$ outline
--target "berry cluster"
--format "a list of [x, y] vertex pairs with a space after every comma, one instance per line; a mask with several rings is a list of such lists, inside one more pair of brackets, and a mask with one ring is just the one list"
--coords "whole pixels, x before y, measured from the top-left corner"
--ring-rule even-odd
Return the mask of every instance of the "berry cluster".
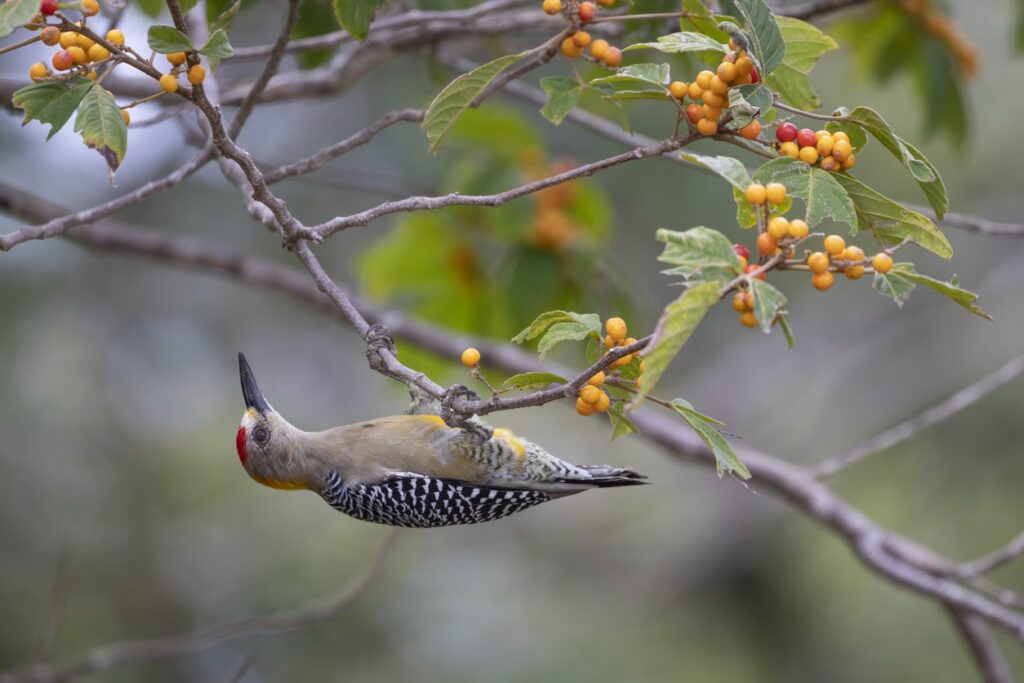
[[[826, 291], [832, 287], [834, 280], [833, 272], [843, 272], [848, 279], [857, 280], [864, 275], [868, 261], [863, 250], [855, 245], [847, 246], [844, 239], [839, 235], [832, 234], [825, 237], [823, 243], [824, 251], [813, 252], [806, 257], [806, 264], [812, 275], [812, 284], [818, 291]], [[870, 259], [870, 265], [874, 272], [888, 273], [893, 267], [893, 259], [887, 252], [879, 252]]]
[[[185, 70], [187, 56], [185, 52], [167, 53], [166, 58], [172, 67], [171, 71], [162, 75], [159, 80], [160, 88], [167, 93], [173, 93], [177, 91], [179, 86], [178, 77], [181, 71]], [[200, 64], [197, 63], [187, 67], [187, 78], [192, 85], [199, 85], [205, 80], [205, 68]]]
[[[73, 31], [62, 32], [55, 26], [45, 26], [40, 31], [39, 38], [42, 43], [49, 46], [58, 46], [62, 48], [53, 55], [51, 62], [55, 70], [69, 72], [73, 75], [81, 75], [96, 81], [97, 75], [94, 66], [107, 60], [112, 56], [110, 50], [83, 34]], [[30, 65], [29, 76], [34, 81], [42, 81], [54, 75], [42, 61]], [[115, 29], [108, 32], [106, 38], [107, 42], [118, 46], [124, 44], [124, 34], [120, 31]]]
[[[590, 377], [584, 387], [580, 390], [576, 403], [576, 409], [579, 414], [586, 416], [596, 413], [605, 413], [611, 405], [611, 400], [607, 393], [602, 389], [607, 377], [605, 372], [601, 371]], [[635, 338], [627, 337], [628, 329], [624, 319], [617, 317], [612, 317], [605, 321], [606, 336], [604, 342], [606, 355], [614, 348], [628, 346], [637, 342]], [[637, 354], [635, 352], [623, 356], [615, 360], [609, 368], [609, 374], [629, 364]], [[639, 372], [643, 372], [643, 360], [639, 364]]]
[[[568, 59], [574, 59], [583, 55], [585, 50], [589, 47], [591, 56], [597, 61], [603, 63], [607, 66], [613, 68], [617, 67], [621, 64], [623, 55], [620, 49], [611, 45], [604, 39], [593, 39], [588, 31], [579, 30], [564, 39], [561, 44], [561, 51]], [[579, 23], [584, 24], [591, 22], [596, 17], [598, 10], [597, 4], [588, 0], [578, 3], [576, 11]], [[542, 7], [544, 12], [550, 15], [560, 14], [563, 9], [561, 0], [544, 0]], [[615, 0], [598, 0], [598, 5], [609, 6], [613, 4]]]
[[[685, 108], [689, 120], [703, 136], [711, 136], [717, 133], [719, 123], [723, 110], [729, 107], [729, 87], [759, 82], [760, 78], [752, 58], [743, 50], [737, 50], [734, 43], [730, 40], [730, 50], [726, 53], [714, 72], [707, 70], [699, 72], [693, 82], [676, 81], [670, 82], [669, 89], [671, 96], [681, 103], [688, 97], [693, 102]], [[757, 138], [761, 131], [761, 124], [755, 120], [739, 131], [742, 136], [749, 139]]]
[[776, 130], [779, 154], [806, 162], [810, 166], [818, 165], [824, 170], [832, 172], [849, 169], [855, 166], [856, 160], [852, 145], [847, 134], [842, 131], [831, 132], [823, 129], [815, 131], [808, 128], [798, 129], [792, 122], [786, 122], [779, 125]]

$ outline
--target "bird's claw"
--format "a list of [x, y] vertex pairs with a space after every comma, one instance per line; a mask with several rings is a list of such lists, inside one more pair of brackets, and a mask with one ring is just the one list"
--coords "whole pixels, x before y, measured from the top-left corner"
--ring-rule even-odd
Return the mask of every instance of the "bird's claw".
[[397, 357], [397, 349], [389, 329], [385, 325], [375, 324], [368, 329], [366, 335], [366, 353], [369, 364], [372, 369], [383, 374], [388, 374], [388, 367], [381, 354], [381, 350], [387, 350], [392, 356]]
[[463, 398], [473, 401], [479, 401], [481, 396], [464, 385], [453, 385], [446, 392], [441, 401], [441, 417], [450, 427], [462, 429], [486, 442], [493, 436], [493, 430], [473, 416], [467, 416], [463, 413], [453, 409], [453, 405], [458, 399]]

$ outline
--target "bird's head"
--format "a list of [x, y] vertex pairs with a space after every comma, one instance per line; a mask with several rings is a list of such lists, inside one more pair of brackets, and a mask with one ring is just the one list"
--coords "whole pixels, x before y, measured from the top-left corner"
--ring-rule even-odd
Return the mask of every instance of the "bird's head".
[[298, 441], [300, 433], [272, 408], [263, 395], [258, 386], [252, 370], [243, 354], [239, 353], [239, 367], [241, 386], [246, 409], [236, 434], [236, 448], [240, 461], [251, 477], [268, 486], [287, 489], [306, 488], [306, 483], [298, 475], [296, 457], [300, 452]]

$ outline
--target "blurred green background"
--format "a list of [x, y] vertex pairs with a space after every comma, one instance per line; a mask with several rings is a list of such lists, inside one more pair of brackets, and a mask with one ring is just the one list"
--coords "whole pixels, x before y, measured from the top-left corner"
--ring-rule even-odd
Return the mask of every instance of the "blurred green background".
[[[298, 605], [342, 588], [366, 567], [388, 530], [338, 515], [313, 496], [257, 487], [240, 469], [231, 443], [242, 407], [235, 358], [244, 350], [274, 406], [301, 428], [316, 429], [404, 411], [405, 393], [367, 368], [361, 340], [338, 322], [280, 296], [209, 276], [49, 241], [24, 244], [0, 258], [0, 669], [34, 660], [55, 613], [54, 577], [64, 557], [66, 604], [54, 655], [59, 661], [111, 640], [161, 635]], [[498, 415], [500, 421], [569, 460], [623, 464], [651, 475], [652, 487], [594, 493], [546, 505], [492, 525], [404, 532], [378, 583], [342, 616], [295, 633], [235, 641], [196, 656], [108, 671], [100, 681], [228, 680], [248, 657], [256, 658], [243, 680], [464, 681], [968, 681], [978, 677], [944, 610], [881, 580], [860, 565], [843, 544], [751, 483], [748, 490], [703, 468], [681, 466], [633, 436], [609, 443], [606, 424], [576, 416], [569, 402]], [[1024, 240], [978, 236], [949, 228], [956, 255], [950, 263], [910, 247], [904, 253], [922, 272], [945, 278], [956, 273], [995, 320], [987, 323], [921, 287], [901, 312], [863, 280], [819, 294], [798, 274], [776, 280], [790, 298], [797, 348], [739, 326], [727, 305], [711, 312], [658, 392], [686, 398], [748, 444], [800, 463], [817, 463], [925, 408], [1024, 351]], [[1022, 527], [1024, 383], [1018, 379], [955, 418], [840, 475], [836, 490], [878, 521], [956, 558], [970, 558], [1002, 544]], [[1018, 132], [1024, 63], [1013, 58], [1014, 2], [950, 2], [953, 18], [981, 53], [981, 70], [964, 91], [969, 124], [963, 143], [924, 134], [923, 104], [905, 75], [881, 83], [861, 70], [847, 45], [823, 58], [812, 79], [826, 106], [869, 104], [925, 152], [944, 174], [954, 211], [1019, 222], [1024, 206], [1019, 169], [1024, 139]], [[558, 295], [605, 316], [625, 312], [633, 334], [649, 329], [674, 291], [657, 271], [655, 229], [709, 225], [741, 239], [727, 185], [668, 161], [652, 160], [611, 169], [578, 187], [604, 209], [580, 225], [605, 223], [606, 241], [589, 242], [575, 285]], [[466, 133], [433, 158], [418, 127], [400, 124], [318, 174], [276, 188], [307, 223], [355, 211], [394, 195], [441, 192], [486, 175], [471, 159], [500, 152], [503, 131], [492, 144]], [[192, 155], [183, 128], [174, 121], [130, 131], [128, 158], [111, 189], [101, 160], [66, 129], [45, 145], [45, 128], [0, 117], [0, 178], [68, 206], [89, 206], [169, 171]], [[356, 131], [390, 109], [426, 105], [443, 84], [430, 62], [415, 53], [389, 62], [342, 96], [259, 107], [240, 140], [268, 164], [293, 160]], [[247, 219], [235, 191], [212, 165], [184, 184], [120, 215], [136, 227], [199, 236], [299, 268], [277, 239]], [[467, 287], [429, 289], [435, 308], [460, 310], [485, 287], [501, 288], [510, 267], [502, 227], [528, 221], [532, 199], [509, 205], [497, 227], [484, 211], [435, 213], [438, 240], [465, 240], [485, 256]], [[424, 300], [390, 290], [380, 244], [394, 244], [395, 217], [340, 234], [317, 251], [334, 277], [423, 312]], [[519, 118], [540, 143], [545, 164], [559, 158], [592, 161], [623, 149], [567, 122], [555, 128], [515, 100], [498, 96], [480, 112]], [[527, 276], [513, 297], [482, 299], [454, 325], [504, 333], [535, 313]], [[876, 142], [858, 160], [857, 175], [899, 200], [924, 203], [911, 181]], [[280, 13], [265, 3], [241, 15], [232, 40], [244, 46], [270, 40]], [[668, 132], [657, 107], [635, 107], [633, 125], [654, 136]], [[402, 350], [444, 382], [465, 381], [458, 367]], [[0, 62], [3, 76], [21, 75], [40, 56], [17, 53]], [[1016, 674], [1024, 677], [1024, 647], [998, 634]], [[129, 41], [144, 34], [146, 20], [130, 8], [124, 24]], [[1019, 564], [995, 575], [1010, 585], [1024, 586]], [[488, 53], [469, 41], [448, 48], [483, 58]], [[227, 77], [250, 73], [254, 65], [224, 66]], [[496, 38], [488, 48], [496, 53], [521, 43]], [[559, 58], [540, 75], [567, 72]], [[385, 193], [345, 186], [372, 182]], [[0, 215], [0, 231], [21, 225]], [[703, 143], [696, 151], [735, 152]], [[575, 253], [551, 253], [579, 266]], [[579, 366], [579, 353], [559, 357]]]

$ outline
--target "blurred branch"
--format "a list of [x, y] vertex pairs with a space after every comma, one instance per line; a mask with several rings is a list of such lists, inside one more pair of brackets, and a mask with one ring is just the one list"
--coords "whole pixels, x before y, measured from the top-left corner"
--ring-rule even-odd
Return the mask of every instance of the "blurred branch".
[[947, 212], [941, 220], [937, 219], [935, 212], [929, 207], [907, 204], [906, 206], [948, 226], [955, 227], [979, 234], [991, 236], [1001, 236], [1024, 237], [1024, 224], [999, 222], [964, 214]]
[[1009, 667], [998, 646], [984, 621], [979, 617], [953, 607], [947, 606], [948, 612], [960, 635], [967, 645], [973, 657], [985, 683], [1013, 683], [1014, 679]]
[[170, 636], [117, 642], [93, 649], [80, 658], [63, 665], [37, 664], [6, 672], [0, 672], [0, 683], [24, 682], [43, 683], [62, 681], [126, 664], [179, 657], [207, 650], [227, 641], [259, 635], [275, 634], [304, 628], [318, 622], [331, 619], [349, 609], [373, 584], [381, 575], [383, 566], [401, 532], [397, 528], [388, 533], [363, 576], [335, 595], [310, 603], [299, 608], [211, 626]]
[[814, 469], [815, 476], [820, 479], [835, 475], [850, 465], [874, 454], [885, 450], [912, 437], [918, 433], [961, 412], [997, 389], [1018, 377], [1024, 370], [1024, 354], [1013, 358], [995, 371], [972, 384], [954, 393], [944, 400], [921, 413], [859, 444], [847, 452], [825, 460]]
[[784, 15], [803, 20], [807, 20], [819, 17], [822, 15], [841, 10], [866, 4], [870, 4], [873, 0], [816, 0], [798, 5], [787, 7], [783, 7], [778, 13]]
[[1024, 533], [1023, 531], [1004, 546], [990, 553], [975, 560], [963, 563], [960, 568], [959, 575], [965, 578], [973, 578], [978, 577], [1014, 560], [1024, 554]]
[[49, 660], [52, 656], [58, 640], [59, 635], [66, 618], [66, 608], [68, 589], [69, 561], [67, 552], [62, 550], [58, 557], [51, 592], [51, 610], [47, 625], [44, 631], [36, 661], [44, 662]]

